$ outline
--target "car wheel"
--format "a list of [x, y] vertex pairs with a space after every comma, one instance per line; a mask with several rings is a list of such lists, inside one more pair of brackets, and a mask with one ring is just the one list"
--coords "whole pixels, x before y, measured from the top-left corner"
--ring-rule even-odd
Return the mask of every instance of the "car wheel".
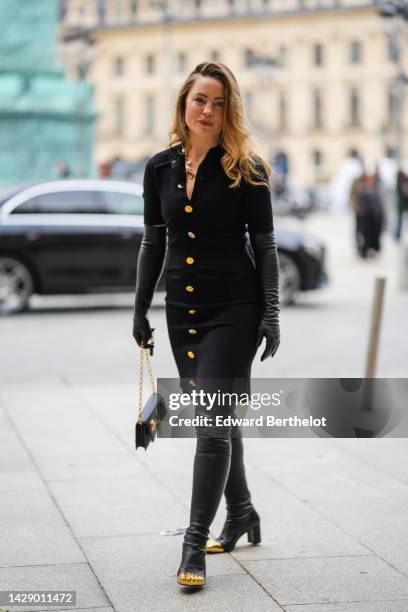
[[33, 280], [32, 275], [28, 268], [19, 260], [9, 256], [0, 256], [0, 315], [5, 315], [20, 312], [27, 307], [29, 298], [33, 291]]
[[279, 281], [280, 303], [283, 305], [287, 305], [293, 302], [296, 294], [300, 290], [301, 282], [299, 268], [291, 257], [284, 253], [278, 252], [279, 264]]

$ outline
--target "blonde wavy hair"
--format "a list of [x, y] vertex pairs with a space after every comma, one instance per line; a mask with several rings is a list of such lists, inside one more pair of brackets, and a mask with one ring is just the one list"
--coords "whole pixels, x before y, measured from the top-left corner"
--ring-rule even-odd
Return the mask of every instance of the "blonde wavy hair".
[[233, 181], [230, 187], [234, 188], [240, 185], [242, 177], [250, 184], [269, 186], [269, 179], [272, 169], [269, 163], [256, 153], [250, 138], [250, 130], [245, 117], [239, 86], [235, 77], [227, 66], [219, 62], [204, 62], [197, 65], [182, 84], [178, 94], [173, 122], [169, 134], [169, 147], [181, 143], [187, 152], [190, 148], [188, 127], [185, 122], [186, 98], [192, 86], [199, 75], [215, 78], [222, 82], [224, 90], [224, 105], [223, 126], [219, 135], [219, 143], [226, 149], [221, 162], [227, 176]]

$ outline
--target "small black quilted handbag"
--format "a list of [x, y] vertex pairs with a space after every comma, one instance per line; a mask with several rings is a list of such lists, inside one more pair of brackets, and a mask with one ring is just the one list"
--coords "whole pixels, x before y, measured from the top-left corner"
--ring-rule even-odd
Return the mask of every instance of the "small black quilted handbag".
[[[163, 398], [156, 392], [155, 385], [150, 358], [150, 349], [141, 347], [140, 352], [139, 385], [137, 421], [135, 427], [135, 443], [136, 449], [143, 447], [146, 451], [149, 444], [155, 440], [160, 421], [166, 415], [166, 407]], [[144, 356], [147, 361], [147, 367], [152, 393], [143, 408], [143, 372]]]

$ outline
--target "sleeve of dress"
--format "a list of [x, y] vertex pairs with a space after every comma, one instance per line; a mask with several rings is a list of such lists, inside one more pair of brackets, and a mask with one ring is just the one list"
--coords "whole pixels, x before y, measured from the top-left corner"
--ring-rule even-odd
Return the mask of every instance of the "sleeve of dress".
[[[268, 232], [274, 229], [273, 220], [272, 205], [270, 189], [266, 186], [252, 185], [243, 179], [244, 183], [244, 210], [245, 220], [247, 224], [250, 235], [253, 234]], [[264, 178], [269, 182], [267, 174], [262, 164], [260, 169]]]
[[161, 225], [165, 224], [162, 214], [160, 196], [156, 186], [153, 161], [151, 157], [147, 163], [145, 169], [143, 183], [144, 214], [144, 225]]

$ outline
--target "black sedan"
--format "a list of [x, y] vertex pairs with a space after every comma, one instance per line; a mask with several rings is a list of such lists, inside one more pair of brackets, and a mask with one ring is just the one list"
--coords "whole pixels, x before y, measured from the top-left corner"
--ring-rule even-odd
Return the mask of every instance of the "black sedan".
[[[71, 294], [134, 291], [135, 285], [137, 257], [143, 233], [143, 202], [141, 185], [123, 181], [91, 180], [61, 180], [43, 183], [17, 185], [0, 193], [0, 314], [17, 313], [27, 308], [31, 294]], [[324, 266], [325, 248], [314, 236], [276, 229], [280, 268], [280, 288], [281, 304], [287, 304], [293, 300], [297, 292], [319, 288], [327, 282]], [[164, 290], [164, 275], [162, 275], [157, 289]]]

